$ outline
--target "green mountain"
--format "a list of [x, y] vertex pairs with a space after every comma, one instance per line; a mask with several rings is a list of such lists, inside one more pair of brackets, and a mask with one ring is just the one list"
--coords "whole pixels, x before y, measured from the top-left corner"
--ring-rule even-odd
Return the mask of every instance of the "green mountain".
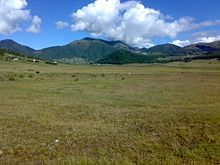
[[28, 55], [32, 55], [35, 51], [35, 50], [27, 46], [26, 46], [19, 44], [16, 42], [12, 40], [7, 39], [9, 40], [4, 40], [0, 41], [0, 48], [3, 49], [4, 49], [16, 52], [27, 55], [28, 57]]
[[150, 48], [144, 51], [147, 51], [148, 53], [155, 54], [165, 54], [170, 56], [183, 55], [188, 54], [191, 52], [189, 51], [184, 49], [178, 46], [171, 44], [165, 44], [161, 45], [158, 45]]
[[202, 52], [203, 53], [216, 51], [220, 49], [220, 41], [214, 41], [216, 42], [206, 43], [200, 43], [191, 45], [184, 47], [185, 50], [189, 50], [197, 53], [200, 52]]
[[19, 44], [12, 40], [4, 40], [0, 41], [0, 48], [1, 48], [13, 51], [18, 52], [25, 55], [41, 59], [49, 60], [68, 61], [68, 59], [72, 60], [73, 59], [85, 59], [85, 61], [93, 61], [93, 62], [103, 58], [115, 51], [121, 49], [131, 51], [135, 51], [135, 49], [134, 49], [128, 45], [120, 41], [107, 41], [99, 39], [87, 38], [83, 38], [85, 39], [75, 41], [63, 46], [56, 46], [47, 48], [40, 50], [35, 50], [27, 46], [22, 46], [24, 45]]
[[216, 41], [214, 42], [208, 43], [209, 46], [215, 48], [216, 49], [220, 49], [220, 41]]
[[87, 38], [83, 38], [85, 39], [75, 41], [63, 46], [59, 46], [51, 47], [40, 50], [35, 50], [29, 47], [21, 45], [11, 40], [6, 40], [0, 41], [0, 48], [2, 48], [30, 56], [36, 58], [67, 63], [88, 63], [92, 62], [107, 63], [119, 64], [130, 63], [145, 63], [160, 62], [181, 61], [185, 61], [184, 58], [191, 59], [199, 59], [214, 58], [219, 57], [218, 53], [212, 54], [220, 49], [220, 41], [209, 43], [201, 43], [188, 46], [183, 48], [172, 44], [157, 45], [148, 49], [146, 48], [138, 49], [140, 48], [134, 48], [120, 41], [108, 41], [99, 39]]
[[100, 41], [109, 45], [115, 48], [120, 49], [131, 51], [135, 51], [135, 48], [132, 47], [126, 44], [121, 41], [117, 40], [118, 41], [113, 41], [99, 40]]
[[88, 38], [83, 38], [85, 39], [75, 41], [63, 46], [52, 47], [40, 50], [35, 52], [34, 55], [35, 57], [52, 60], [57, 59], [63, 59], [70, 58], [68, 59], [75, 58], [83, 58], [89, 61], [95, 61], [97, 60], [105, 57], [118, 49], [123, 49], [128, 50], [132, 49], [132, 48], [122, 42], [118, 41], [108, 41], [96, 39]]
[[191, 45], [184, 47], [183, 48], [172, 44], [167, 44], [159, 45], [152, 47], [148, 49], [141, 49], [144, 51], [153, 54], [166, 54], [170, 56], [185, 55], [200, 55], [206, 53], [215, 51], [220, 49], [220, 41], [214, 41], [216, 42], [206, 43], [200, 43]]
[[110, 45], [99, 40], [93, 40], [86, 38], [84, 39], [72, 42], [64, 46], [51, 47], [49, 48], [43, 49], [34, 53], [34, 56], [40, 58], [52, 60], [57, 59], [70, 58], [76, 58], [76, 57], [80, 58], [84, 58], [89, 60], [90, 61], [94, 61], [103, 57], [109, 54], [115, 50], [115, 48]]
[[[201, 43], [182, 48], [178, 46], [171, 44], [158, 45], [150, 48], [149, 49], [143, 48], [140, 51], [140, 53], [134, 53], [130, 51], [119, 50], [112, 53], [107, 56], [107, 57], [97, 61], [98, 63], [117, 64], [139, 63], [164, 63], [177, 61], [188, 62], [192, 60], [203, 59], [213, 59], [217, 58], [220, 59], [220, 41], [216, 41], [218, 42], [214, 42], [205, 44]], [[143, 54], [142, 52], [146, 52], [148, 54]]]

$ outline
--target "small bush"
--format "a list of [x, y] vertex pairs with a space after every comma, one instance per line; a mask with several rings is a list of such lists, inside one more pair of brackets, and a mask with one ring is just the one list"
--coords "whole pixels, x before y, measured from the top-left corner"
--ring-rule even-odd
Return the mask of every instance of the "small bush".
[[77, 76], [74, 74], [70, 77], [74, 77], [73, 78]]
[[91, 74], [91, 77], [98, 77], [94, 74]]
[[78, 82], [79, 80], [79, 78], [75, 78], [74, 81], [74, 82]]
[[40, 81], [44, 80], [44, 78], [42, 77], [38, 77], [36, 78], [35, 79], [35, 80]]
[[48, 78], [52, 78], [54, 76], [52, 74], [48, 74], [46, 75]]
[[28, 78], [33, 78], [35, 76], [32, 74], [27, 75], [30, 77]]
[[20, 78], [24, 78], [26, 76], [23, 74], [19, 74], [18, 77]]
[[103, 77], [106, 75], [103, 73], [100, 75]]
[[4, 77], [0, 76], [0, 81], [4, 81], [5, 80]]
[[8, 80], [11, 81], [15, 81], [15, 76], [12, 74], [8, 74], [10, 75], [7, 75]]

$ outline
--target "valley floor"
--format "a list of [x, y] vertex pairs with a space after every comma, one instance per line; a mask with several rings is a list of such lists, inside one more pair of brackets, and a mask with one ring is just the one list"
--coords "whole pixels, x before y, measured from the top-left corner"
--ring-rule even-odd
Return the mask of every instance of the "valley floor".
[[0, 61], [0, 164], [200, 164], [220, 164], [220, 61], [195, 61], [188, 63], [178, 63], [143, 65], [125, 65], [119, 66], [105, 65], [101, 66], [89, 65], [59, 65], [33, 64], [21, 62], [8, 62]]

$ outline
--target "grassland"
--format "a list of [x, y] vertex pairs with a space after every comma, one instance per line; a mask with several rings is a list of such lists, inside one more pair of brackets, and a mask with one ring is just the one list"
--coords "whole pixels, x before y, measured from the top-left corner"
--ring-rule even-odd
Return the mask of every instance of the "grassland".
[[179, 63], [144, 65], [130, 65], [116, 66], [106, 65], [102, 66], [88, 65], [62, 65], [54, 66], [41, 63], [33, 64], [22, 62], [10, 62], [0, 61], [0, 164], [200, 164], [220, 164], [220, 61], [198, 61], [187, 63]]

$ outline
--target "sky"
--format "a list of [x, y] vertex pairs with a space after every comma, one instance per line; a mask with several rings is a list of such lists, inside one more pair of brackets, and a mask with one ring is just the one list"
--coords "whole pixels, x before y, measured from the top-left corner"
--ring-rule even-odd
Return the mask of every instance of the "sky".
[[0, 0], [0, 40], [7, 39], [12, 39], [21, 44], [30, 46], [35, 49], [41, 49], [47, 47], [67, 44], [75, 40], [81, 39], [85, 37], [90, 37], [109, 40], [120, 40], [134, 47], [149, 47], [160, 44], [171, 43], [180, 46], [184, 46], [195, 43], [202, 42], [212, 42], [220, 39], [220, 4], [219, 0], [160, 0], [140, 0], [138, 1], [132, 0], [47, 0]]

